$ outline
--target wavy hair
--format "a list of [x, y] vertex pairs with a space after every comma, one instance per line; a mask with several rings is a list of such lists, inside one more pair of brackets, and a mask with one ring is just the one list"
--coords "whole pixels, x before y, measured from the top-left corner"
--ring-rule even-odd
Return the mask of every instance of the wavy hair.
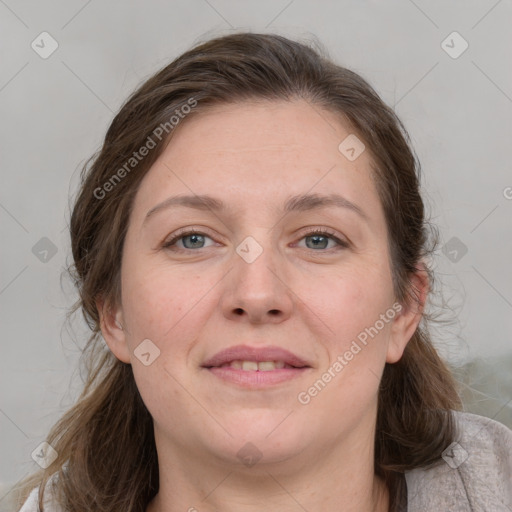
[[[126, 101], [109, 126], [101, 149], [88, 160], [82, 170], [80, 187], [74, 202], [70, 224], [73, 264], [68, 268], [80, 297], [69, 313], [81, 311], [92, 332], [80, 358], [87, 370], [86, 383], [77, 401], [52, 428], [46, 440], [59, 454], [51, 465], [22, 483], [19, 502], [24, 501], [33, 485], [39, 485], [39, 505], [43, 511], [43, 492], [52, 475], [54, 497], [67, 512], [115, 512], [142, 512], [159, 490], [159, 474], [152, 419], [138, 392], [130, 365], [119, 361], [103, 344], [96, 301], [99, 296], [112, 306], [120, 300], [120, 262], [132, 204], [140, 182], [172, 137], [172, 128], [157, 136], [173, 117], [183, 124], [209, 107], [251, 100], [290, 101], [298, 99], [333, 113], [363, 141], [372, 158], [372, 173], [385, 214], [395, 297], [401, 303], [420, 302], [410, 278], [436, 249], [439, 236], [426, 217], [420, 190], [420, 167], [402, 123], [362, 76], [331, 61], [324, 50], [274, 34], [235, 33], [205, 41], [186, 52], [145, 81]], [[396, 507], [404, 490], [404, 471], [432, 464], [455, 438], [455, 424], [451, 411], [462, 408], [455, 377], [433, 347], [428, 329], [431, 319], [426, 312], [397, 364], [386, 364], [379, 389], [375, 445], [374, 473], [384, 479], [390, 491], [391, 510]], [[126, 164], [150, 139], [155, 143], [145, 158], [127, 169]], [[424, 268], [432, 284], [435, 275], [428, 265]]]

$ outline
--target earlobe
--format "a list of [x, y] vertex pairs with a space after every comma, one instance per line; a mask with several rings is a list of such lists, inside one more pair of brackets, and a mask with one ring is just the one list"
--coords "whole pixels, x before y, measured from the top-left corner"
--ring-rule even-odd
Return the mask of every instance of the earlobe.
[[122, 310], [119, 306], [111, 307], [101, 298], [96, 300], [96, 305], [100, 318], [100, 326], [103, 337], [107, 345], [113, 354], [121, 361], [129, 364], [131, 361], [129, 348], [127, 342], [125, 329], [123, 327], [123, 321]]
[[418, 269], [411, 277], [410, 283], [411, 291], [414, 297], [409, 298], [407, 305], [402, 304], [402, 308], [398, 315], [394, 318], [389, 341], [386, 360], [387, 363], [395, 363], [399, 361], [403, 354], [404, 350], [420, 323], [428, 295], [429, 291], [429, 277], [424, 263], [420, 262]]

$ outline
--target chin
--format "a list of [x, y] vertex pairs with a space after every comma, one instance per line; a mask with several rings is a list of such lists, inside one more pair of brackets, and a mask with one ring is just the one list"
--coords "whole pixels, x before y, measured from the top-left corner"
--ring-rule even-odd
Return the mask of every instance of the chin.
[[[230, 461], [238, 464], [247, 462], [243, 459], [249, 459], [248, 466], [252, 466], [257, 462], [264, 464], [283, 462], [292, 458], [304, 450], [307, 444], [308, 435], [305, 431], [293, 422], [293, 413], [286, 417], [291, 411], [284, 413], [280, 411], [264, 411], [259, 409], [245, 412], [241, 417], [219, 420], [222, 425], [231, 433], [232, 437], [226, 434], [219, 441], [217, 452], [221, 452], [224, 458], [227, 453]], [[209, 437], [206, 441], [211, 443], [213, 437]]]

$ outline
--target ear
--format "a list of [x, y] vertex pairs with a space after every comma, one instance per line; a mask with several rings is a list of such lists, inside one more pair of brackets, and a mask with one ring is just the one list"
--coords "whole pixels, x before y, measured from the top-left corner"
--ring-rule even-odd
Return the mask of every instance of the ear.
[[112, 353], [121, 361], [125, 363], [131, 363], [130, 352], [127, 342], [125, 329], [123, 328], [124, 324], [122, 310], [119, 306], [112, 307], [101, 297], [96, 300], [96, 306], [98, 310], [100, 318], [100, 326], [102, 333], [104, 339]]
[[421, 320], [429, 291], [429, 279], [425, 264], [422, 260], [418, 265], [417, 270], [411, 277], [411, 284], [412, 293], [416, 296], [416, 300], [408, 298], [408, 304], [401, 304], [402, 308], [394, 319], [392, 324], [386, 359], [386, 363], [395, 363], [400, 360], [407, 344], [410, 340], [417, 328]]

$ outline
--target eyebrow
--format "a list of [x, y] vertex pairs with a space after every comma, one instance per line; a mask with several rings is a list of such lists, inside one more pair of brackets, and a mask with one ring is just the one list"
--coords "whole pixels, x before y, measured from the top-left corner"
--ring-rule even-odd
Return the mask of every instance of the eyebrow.
[[[339, 194], [322, 195], [318, 194], [303, 194], [290, 197], [286, 201], [283, 208], [283, 212], [300, 212], [329, 207], [338, 207], [348, 209], [356, 213], [365, 220], [368, 221], [368, 217], [364, 211], [357, 205]], [[228, 206], [221, 200], [208, 195], [182, 195], [171, 197], [158, 204], [149, 210], [144, 220], [144, 223], [157, 212], [175, 207], [185, 207], [204, 211], [209, 210], [213, 212], [222, 212], [228, 210]]]

